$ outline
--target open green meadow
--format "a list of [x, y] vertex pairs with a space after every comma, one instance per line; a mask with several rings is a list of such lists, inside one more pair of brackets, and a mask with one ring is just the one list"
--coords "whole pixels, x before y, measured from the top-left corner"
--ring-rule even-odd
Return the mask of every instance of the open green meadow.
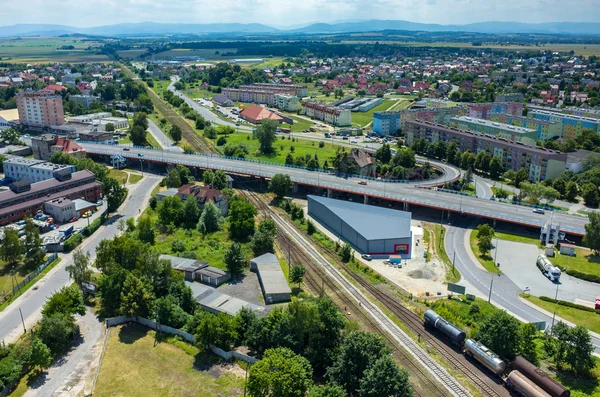
[[[20, 37], [16, 38], [4, 38], [0, 39], [0, 60], [16, 63], [39, 63], [62, 62], [97, 62], [110, 61], [106, 55], [96, 54], [96, 48], [101, 44], [98, 42], [83, 40], [81, 38], [41, 37]], [[73, 49], [60, 49], [64, 46], [73, 46]]]

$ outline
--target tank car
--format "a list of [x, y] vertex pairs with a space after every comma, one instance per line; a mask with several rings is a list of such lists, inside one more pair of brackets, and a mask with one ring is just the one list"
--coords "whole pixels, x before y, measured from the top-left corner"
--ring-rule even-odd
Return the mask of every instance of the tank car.
[[496, 354], [480, 342], [472, 339], [466, 339], [464, 346], [464, 354], [472, 357], [483, 365], [495, 374], [500, 375], [506, 370], [506, 363]]
[[506, 386], [510, 389], [516, 392], [520, 395], [526, 397], [549, 397], [551, 396], [529, 379], [517, 370], [512, 370], [506, 379]]
[[521, 356], [517, 356], [513, 364], [513, 369], [517, 370], [541, 388], [552, 397], [570, 397], [570, 391], [561, 384], [552, 378], [542, 370], [531, 363]]
[[425, 326], [431, 327], [438, 330], [442, 333], [449, 338], [452, 343], [457, 346], [462, 346], [466, 337], [465, 332], [460, 329], [440, 316], [432, 310], [427, 310], [424, 315], [424, 322]]

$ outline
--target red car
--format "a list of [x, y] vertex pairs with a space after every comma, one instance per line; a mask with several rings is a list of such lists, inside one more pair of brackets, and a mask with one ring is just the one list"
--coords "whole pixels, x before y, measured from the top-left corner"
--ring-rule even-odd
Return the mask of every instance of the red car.
[[358, 184], [361, 185], [367, 185], [367, 182], [365, 181], [359, 181]]

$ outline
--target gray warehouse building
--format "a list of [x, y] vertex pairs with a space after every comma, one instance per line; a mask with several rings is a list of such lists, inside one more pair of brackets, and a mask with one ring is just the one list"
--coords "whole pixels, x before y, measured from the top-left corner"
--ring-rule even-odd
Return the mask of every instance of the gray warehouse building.
[[255, 258], [250, 261], [250, 270], [257, 273], [265, 301], [268, 304], [289, 301], [291, 298], [291, 291], [277, 258], [273, 253], [267, 253]]
[[395, 210], [322, 197], [308, 195], [308, 212], [310, 216], [356, 248], [359, 252], [374, 255], [398, 255], [405, 259], [411, 259], [412, 253], [411, 212]]

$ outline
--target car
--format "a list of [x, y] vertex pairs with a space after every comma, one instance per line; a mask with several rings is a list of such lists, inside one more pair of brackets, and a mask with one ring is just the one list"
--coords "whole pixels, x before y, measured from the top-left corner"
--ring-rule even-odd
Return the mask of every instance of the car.
[[126, 147], [122, 149], [124, 150], [122, 151], [130, 151], [130, 148]]
[[347, 136], [343, 136], [342, 140], [343, 139], [344, 140], [348, 140], [348, 137]]
[[240, 126], [240, 123], [236, 123], [236, 126]]
[[365, 181], [359, 181], [358, 184], [361, 185], [367, 185], [367, 182]]
[[371, 255], [367, 254], [362, 254], [361, 257], [366, 260], [369, 261], [373, 260], [372, 259]]
[[352, 145], [353, 144], [357, 144], [358, 142], [358, 141], [354, 139], [355, 140], [351, 140]]
[[542, 209], [537, 208], [535, 209], [531, 212], [538, 214], [544, 215], [545, 213], [546, 212]]
[[144, 154], [142, 153], [138, 153], [138, 157], [142, 158], [143, 156], [144, 158]]
[[96, 203], [97, 206], [99, 206], [103, 204], [103, 200], [98, 200]]

